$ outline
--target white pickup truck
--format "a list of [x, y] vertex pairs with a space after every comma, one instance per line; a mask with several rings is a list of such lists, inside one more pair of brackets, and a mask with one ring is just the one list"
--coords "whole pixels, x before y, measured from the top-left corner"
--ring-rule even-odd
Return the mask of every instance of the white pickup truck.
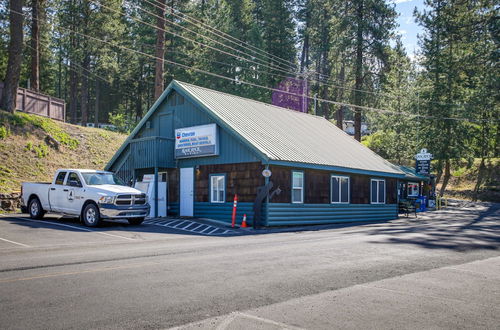
[[32, 219], [40, 219], [48, 212], [77, 216], [83, 221], [86, 226], [94, 227], [99, 225], [102, 219], [115, 219], [126, 218], [130, 224], [138, 225], [142, 223], [144, 219], [149, 213], [150, 208], [145, 194], [134, 188], [126, 186], [121, 179], [110, 172], [78, 169], [59, 169], [55, 175], [52, 183], [22, 183], [22, 205], [29, 213]]

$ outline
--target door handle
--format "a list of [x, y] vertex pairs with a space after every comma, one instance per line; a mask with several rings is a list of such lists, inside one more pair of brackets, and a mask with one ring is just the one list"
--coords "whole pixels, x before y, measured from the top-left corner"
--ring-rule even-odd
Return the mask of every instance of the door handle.
[[67, 189], [63, 189], [64, 192], [67, 192], [69, 190]]
[[50, 188], [50, 190], [54, 191], [55, 190], [57, 189], [55, 188]]

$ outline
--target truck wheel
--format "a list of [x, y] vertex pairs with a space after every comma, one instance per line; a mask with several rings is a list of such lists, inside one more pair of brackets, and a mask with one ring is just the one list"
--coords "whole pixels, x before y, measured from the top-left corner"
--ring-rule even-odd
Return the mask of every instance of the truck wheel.
[[91, 204], [86, 205], [86, 206], [83, 211], [82, 216], [84, 224], [89, 227], [97, 227], [100, 223], [100, 215], [99, 210], [96, 205], [91, 203]]
[[144, 218], [131, 218], [127, 219], [130, 225], [138, 225], [142, 224], [142, 223], [144, 220]]
[[34, 219], [42, 219], [45, 213], [38, 198], [35, 197], [30, 200], [28, 210], [31, 218]]

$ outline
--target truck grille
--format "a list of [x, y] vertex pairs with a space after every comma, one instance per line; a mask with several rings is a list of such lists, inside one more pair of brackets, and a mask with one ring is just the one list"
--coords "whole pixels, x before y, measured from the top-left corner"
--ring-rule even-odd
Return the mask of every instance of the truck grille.
[[146, 195], [144, 194], [141, 194], [137, 195], [121, 195], [117, 196], [115, 203], [117, 205], [122, 205], [120, 206], [127, 205], [142, 205], [146, 204]]

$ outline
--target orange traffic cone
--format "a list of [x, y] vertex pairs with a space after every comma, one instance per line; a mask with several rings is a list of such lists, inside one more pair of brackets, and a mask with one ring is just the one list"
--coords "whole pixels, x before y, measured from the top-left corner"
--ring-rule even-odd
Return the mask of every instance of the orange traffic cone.
[[246, 218], [246, 214], [245, 213], [242, 221], [241, 228], [247, 228]]

